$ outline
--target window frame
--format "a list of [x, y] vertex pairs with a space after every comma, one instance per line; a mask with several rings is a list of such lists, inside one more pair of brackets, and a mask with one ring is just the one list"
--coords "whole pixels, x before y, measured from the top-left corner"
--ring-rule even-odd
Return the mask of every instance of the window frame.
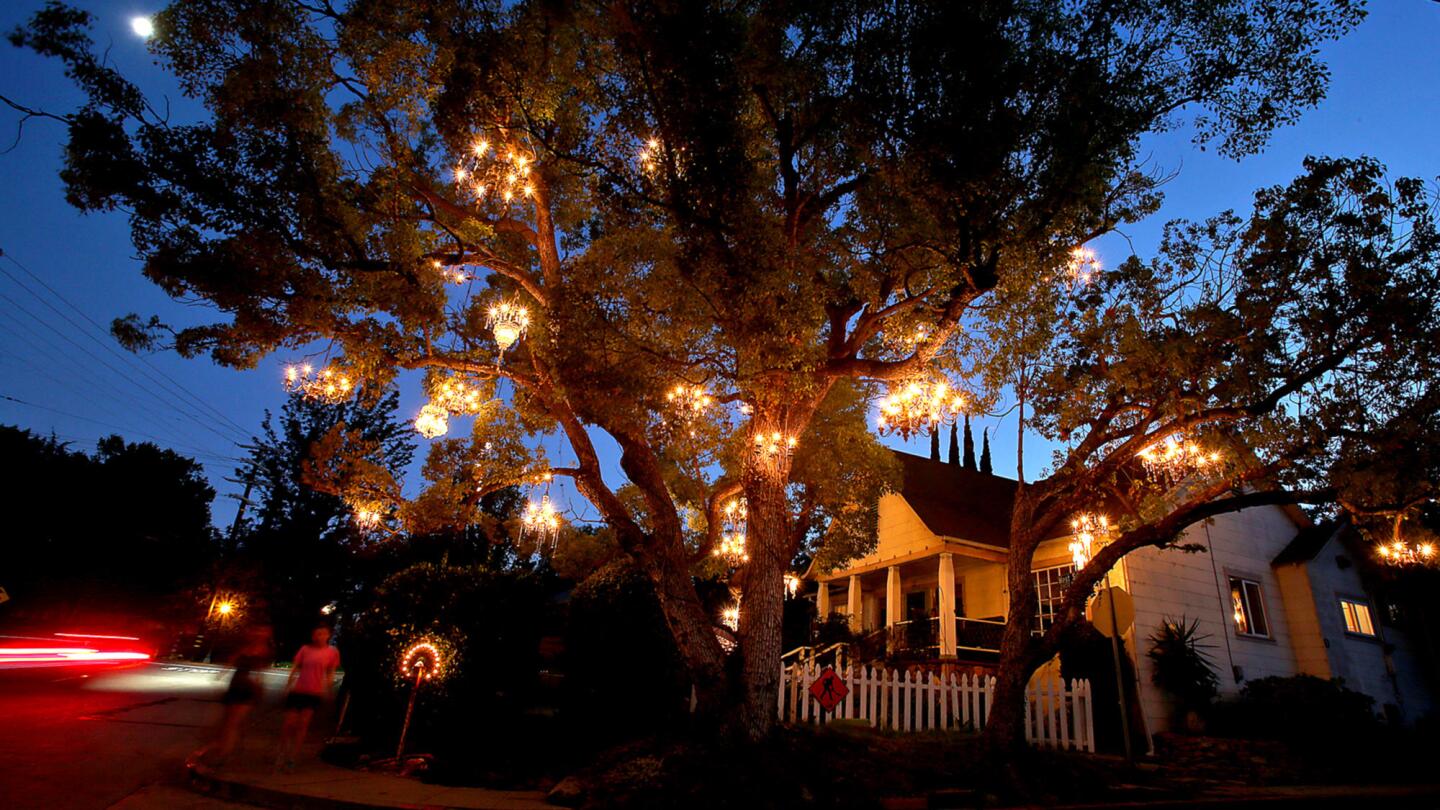
[[[1237, 637], [1260, 640], [1274, 640], [1274, 634], [1263, 585], [1259, 578], [1241, 573], [1227, 572], [1228, 595], [1231, 612], [1229, 624]], [[1242, 630], [1234, 611], [1234, 597], [1238, 582], [1241, 599], [1241, 609], [1244, 615], [1244, 622], [1246, 629]], [[1255, 632], [1256, 605], [1252, 601], [1252, 596], [1247, 586], [1252, 586], [1258, 599], [1258, 613], [1264, 632]]]
[[[1367, 598], [1344, 594], [1337, 594], [1337, 602], [1341, 612], [1345, 635], [1352, 637], [1370, 640], [1378, 640], [1379, 636], [1376, 612]], [[1351, 628], [1351, 611], [1346, 607], [1355, 607], [1364, 608], [1365, 614], [1365, 621], [1369, 628], [1369, 632]], [[1358, 613], [1356, 615], [1356, 627], [1360, 626]]]
[[1055, 621], [1055, 608], [1061, 602], [1075, 574], [1075, 569], [1072, 563], [1061, 564], [1032, 569], [1032, 583], [1035, 589], [1036, 602], [1033, 609], [1035, 617], [1035, 633], [1044, 633]]

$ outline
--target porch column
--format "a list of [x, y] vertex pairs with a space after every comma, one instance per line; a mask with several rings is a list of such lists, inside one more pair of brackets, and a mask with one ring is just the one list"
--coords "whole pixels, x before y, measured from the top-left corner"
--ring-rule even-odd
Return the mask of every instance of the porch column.
[[899, 566], [890, 566], [887, 573], [886, 596], [886, 627], [888, 631], [886, 641], [888, 650], [893, 651], [895, 643], [893, 628], [901, 619], [903, 599], [902, 582]]
[[850, 625], [852, 630], [858, 632], [863, 629], [862, 589], [859, 575], [851, 575], [849, 581], [847, 606]]
[[939, 556], [938, 579], [938, 607], [939, 629], [938, 638], [941, 657], [946, 658], [955, 658], [957, 650], [956, 619], [956, 592], [953, 553], [943, 552]]
[[822, 622], [826, 620], [832, 611], [830, 600], [829, 585], [828, 581], [819, 581], [817, 592], [817, 619]]

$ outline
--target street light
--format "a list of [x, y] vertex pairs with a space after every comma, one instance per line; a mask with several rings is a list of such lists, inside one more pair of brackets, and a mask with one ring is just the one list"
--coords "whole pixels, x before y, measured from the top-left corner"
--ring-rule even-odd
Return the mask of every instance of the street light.
[[152, 19], [147, 16], [137, 16], [130, 19], [130, 24], [132, 31], [138, 36], [149, 39], [154, 33], [154, 24]]

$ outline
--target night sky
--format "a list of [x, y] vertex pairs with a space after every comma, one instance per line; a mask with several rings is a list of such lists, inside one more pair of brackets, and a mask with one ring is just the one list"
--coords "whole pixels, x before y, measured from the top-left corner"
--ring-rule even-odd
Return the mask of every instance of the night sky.
[[[89, 452], [98, 437], [117, 432], [132, 441], [150, 440], [201, 460], [218, 492], [234, 495], [240, 487], [227, 481], [243, 453], [238, 446], [256, 432], [266, 409], [278, 410], [284, 401], [281, 366], [288, 357], [267, 358], [256, 370], [240, 372], [166, 354], [138, 358], [123, 351], [102, 330], [114, 317], [135, 312], [179, 325], [208, 322], [213, 316], [200, 305], [173, 301], [141, 276], [123, 212], [84, 217], [66, 203], [58, 176], [64, 132], [54, 121], [31, 120], [13, 149], [0, 155], [0, 337], [0, 422], [56, 435]], [[1299, 173], [1305, 155], [1376, 156], [1396, 175], [1440, 176], [1440, 4], [1429, 0], [1384, 0], [1371, 5], [1370, 18], [1347, 38], [1324, 49], [1334, 77], [1328, 98], [1295, 126], [1278, 132], [1265, 152], [1237, 163], [1191, 147], [1188, 131], [1173, 132], [1147, 139], [1144, 151], [1156, 171], [1176, 172], [1159, 215], [1095, 245], [1106, 264], [1152, 253], [1165, 220], [1205, 217], [1229, 208], [1245, 211], [1255, 188], [1285, 182]], [[173, 121], [191, 120], [202, 111], [179, 96], [130, 28], [130, 18], [158, 10], [140, 0], [75, 3], [96, 14], [95, 38], [116, 65], [163, 105], [167, 97]], [[81, 101], [57, 64], [0, 42], [0, 93], [22, 104], [64, 113]], [[992, 440], [996, 473], [1014, 474], [1014, 420], [979, 419], [975, 424], [1000, 431]], [[8, 0], [0, 5], [0, 28], [8, 32], [44, 3]], [[0, 150], [11, 146], [20, 115], [0, 107]], [[409, 417], [424, 403], [414, 380], [402, 389], [402, 416]], [[1031, 443], [1026, 456], [1026, 475], [1035, 476], [1050, 460]], [[215, 502], [215, 523], [228, 526], [237, 504], [223, 496]], [[602, 442], [608, 478], [621, 481], [613, 445]], [[929, 446], [924, 438], [890, 444], [924, 454]], [[574, 497], [574, 517], [594, 519], [595, 511]], [[407, 493], [419, 488], [418, 468], [409, 474]], [[547, 448], [556, 456], [556, 439]]]

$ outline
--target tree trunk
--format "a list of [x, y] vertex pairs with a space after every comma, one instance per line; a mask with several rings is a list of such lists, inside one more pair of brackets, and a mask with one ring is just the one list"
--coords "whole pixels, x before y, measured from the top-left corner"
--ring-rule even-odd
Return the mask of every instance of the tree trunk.
[[644, 561], [668, 628], [691, 677], [696, 693], [698, 722], [702, 727], [715, 728], [721, 724], [730, 704], [725, 676], [724, 654], [715, 635], [714, 622], [701, 603], [694, 585], [687, 560], [673, 553], [674, 544], [660, 544], [666, 548], [654, 557]]
[[1007, 563], [1007, 581], [1009, 596], [1007, 619], [1002, 637], [995, 691], [987, 724], [981, 738], [993, 753], [1017, 751], [1025, 745], [1023, 723], [1027, 684], [1038, 664], [1032, 632], [1035, 625], [1035, 588], [1031, 568], [1034, 552], [1039, 542], [1032, 528], [1033, 504], [1023, 490], [1017, 494], [1010, 529], [1011, 546]]
[[789, 468], [788, 460], [780, 459], [769, 463], [753, 462], [744, 477], [748, 516], [747, 548], [749, 559], [745, 570], [739, 629], [741, 663], [740, 706], [732, 729], [745, 740], [756, 741], [768, 734], [776, 719], [776, 701], [778, 692], [784, 604], [784, 573], [792, 554], [791, 519], [786, 490]]

